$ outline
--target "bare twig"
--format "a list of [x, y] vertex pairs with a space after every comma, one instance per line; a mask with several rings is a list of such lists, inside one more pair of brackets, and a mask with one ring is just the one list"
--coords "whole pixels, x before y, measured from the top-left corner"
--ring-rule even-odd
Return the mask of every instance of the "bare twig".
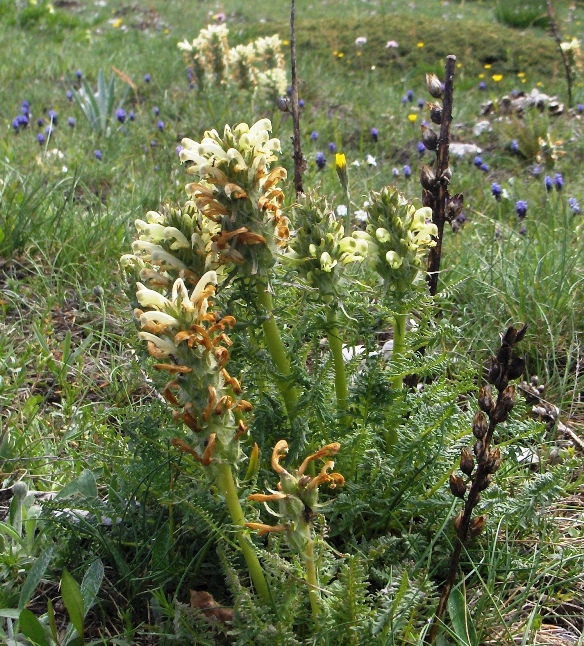
[[546, 1], [548, 16], [553, 37], [556, 43], [563, 63], [565, 75], [567, 83], [568, 99], [568, 107], [572, 107], [573, 104], [572, 99], [572, 70], [565, 51], [562, 48], [562, 39], [551, 0]]
[[298, 94], [298, 80], [296, 62], [295, 14], [295, 0], [291, 0], [290, 23], [290, 30], [291, 72], [292, 82], [291, 111], [293, 126], [293, 150], [294, 172], [294, 182], [296, 194], [304, 193], [303, 186], [302, 175], [305, 169], [306, 163], [301, 149], [300, 132]]

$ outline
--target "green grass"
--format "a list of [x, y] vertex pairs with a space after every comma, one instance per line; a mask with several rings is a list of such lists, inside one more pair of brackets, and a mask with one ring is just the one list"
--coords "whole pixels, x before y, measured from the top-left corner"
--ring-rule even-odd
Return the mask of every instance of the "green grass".
[[[179, 163], [176, 147], [184, 136], [200, 141], [203, 131], [268, 115], [283, 146], [281, 161], [292, 177], [291, 121], [275, 109], [258, 109], [246, 94], [220, 88], [190, 89], [177, 41], [194, 37], [210, 20], [208, 3], [54, 3], [55, 7], [0, 1], [0, 120], [5, 134], [0, 141], [0, 420], [1, 491], [21, 480], [39, 494], [59, 491], [89, 469], [97, 482], [98, 497], [76, 490], [64, 501], [45, 502], [38, 549], [27, 557], [10, 552], [5, 536], [0, 541], [0, 606], [14, 608], [33, 562], [47, 545], [55, 544], [56, 554], [30, 608], [41, 616], [66, 566], [80, 581], [90, 560], [100, 557], [107, 569], [98, 604], [87, 617], [86, 632], [95, 643], [218, 643], [220, 631], [189, 608], [189, 590], [207, 589], [219, 603], [235, 608], [234, 643], [419, 644], [438, 597], [454, 540], [451, 524], [453, 505], [447, 482], [469, 437], [480, 370], [496, 347], [497, 333], [511, 323], [526, 322], [526, 377], [536, 373], [546, 385], [545, 399], [560, 408], [563, 422], [583, 428], [584, 216], [571, 214], [567, 198], [576, 198], [584, 209], [584, 115], [567, 109], [558, 118], [532, 113], [520, 121], [492, 118], [492, 132], [475, 135], [481, 104], [517, 90], [538, 89], [565, 102], [567, 93], [561, 62], [551, 37], [535, 26], [512, 27], [496, 21], [496, 2], [421, 3], [342, 1], [297, 3], [302, 139], [308, 163], [304, 188], [320, 190], [335, 207], [344, 202], [328, 143], [347, 154], [353, 212], [363, 207], [371, 192], [393, 182], [411, 199], [420, 199], [419, 171], [430, 156], [417, 153], [421, 121], [427, 118], [425, 72], [442, 73], [445, 55], [457, 54], [453, 139], [481, 146], [488, 173], [475, 168], [472, 157], [452, 161], [452, 192], [463, 192], [467, 224], [457, 234], [447, 231], [437, 310], [420, 297], [411, 314], [421, 327], [407, 335], [412, 345], [428, 351], [406, 365], [427, 382], [423, 390], [400, 397], [387, 388], [396, 375], [375, 360], [347, 364], [353, 425], [336, 429], [331, 361], [325, 351], [326, 318], [294, 276], [279, 270], [274, 278], [276, 309], [301, 399], [301, 413], [291, 427], [279, 400], [270, 361], [260, 339], [261, 316], [246, 304], [246, 286], [236, 283], [221, 303], [236, 314], [231, 374], [242, 374], [246, 397], [255, 405], [251, 438], [243, 448], [248, 456], [255, 440], [261, 445], [260, 471], [239, 495], [276, 487], [268, 456], [277, 439], [290, 440], [292, 461], [327, 442], [341, 441], [336, 468], [347, 477], [345, 489], [328, 497], [327, 523], [318, 519], [321, 579], [326, 610], [319, 626], [312, 626], [301, 564], [279, 536], [255, 542], [279, 607], [278, 619], [252, 597], [224, 506], [198, 465], [169, 445], [179, 432], [158, 393], [165, 378], [152, 370], [132, 321], [133, 294], [117, 263], [135, 236], [133, 221], [166, 202], [184, 202], [184, 184], [191, 180]], [[530, 644], [540, 624], [560, 623], [581, 643], [583, 580], [578, 561], [582, 535], [578, 504], [582, 495], [581, 454], [555, 438], [519, 403], [500, 438], [504, 461], [481, 505], [489, 517], [487, 531], [463, 556], [467, 603], [480, 639], [508, 643], [519, 634]], [[92, 88], [101, 69], [108, 79], [113, 66], [134, 82], [122, 106], [136, 117], [101, 134], [93, 131], [77, 105], [65, 96], [79, 69]], [[391, 316], [381, 302], [371, 275], [364, 272], [343, 296], [347, 317], [337, 312], [345, 341], [377, 350]], [[232, 45], [275, 32], [288, 39], [288, 2], [264, 4], [232, 0], [223, 3]], [[558, 1], [555, 10], [567, 39], [580, 34], [584, 10]], [[15, 133], [10, 125], [25, 99], [30, 102], [30, 125]], [[543, 176], [563, 173], [564, 190], [545, 192]], [[548, 133], [560, 155], [535, 160]], [[517, 199], [529, 202], [524, 235], [514, 210]], [[500, 202], [491, 195], [491, 182], [498, 182], [507, 194]], [[537, 473], [521, 460], [527, 453], [539, 456]], [[574, 86], [575, 103], [584, 103], [582, 76]], [[46, 136], [50, 109], [58, 112], [58, 125]], [[246, 514], [266, 520], [265, 511], [246, 505]], [[292, 183], [287, 180], [285, 208], [294, 202]], [[315, 154], [326, 153], [325, 169], [316, 168]], [[90, 512], [79, 519], [62, 508]], [[520, 155], [510, 152], [511, 140], [519, 141]], [[463, 643], [445, 632], [443, 643]], [[359, 35], [368, 38], [362, 49], [354, 45]], [[559, 465], [548, 457], [559, 451]]]

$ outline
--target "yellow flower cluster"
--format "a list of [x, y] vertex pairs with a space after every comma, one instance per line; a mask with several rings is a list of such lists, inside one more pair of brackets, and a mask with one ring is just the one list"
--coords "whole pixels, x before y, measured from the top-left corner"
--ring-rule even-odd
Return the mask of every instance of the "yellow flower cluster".
[[184, 148], [180, 153], [181, 162], [190, 162], [187, 173], [199, 176], [199, 181], [187, 185], [186, 190], [203, 214], [218, 225], [218, 233], [213, 237], [214, 249], [223, 263], [237, 263], [248, 274], [254, 274], [273, 265], [278, 248], [286, 246], [290, 233], [287, 219], [281, 210], [284, 194], [277, 184], [286, 177], [286, 170], [281, 167], [271, 168], [271, 164], [278, 159], [275, 152], [280, 150], [279, 139], [270, 138], [271, 124], [268, 119], [262, 119], [250, 127], [245, 122], [232, 128], [225, 126], [223, 138], [214, 130], [206, 131], [200, 143], [187, 138], [182, 141]]

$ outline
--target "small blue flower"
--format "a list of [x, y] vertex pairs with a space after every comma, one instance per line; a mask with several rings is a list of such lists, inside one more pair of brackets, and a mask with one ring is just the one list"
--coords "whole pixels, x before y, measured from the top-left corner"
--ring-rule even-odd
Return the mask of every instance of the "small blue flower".
[[579, 204], [576, 198], [573, 197], [568, 199], [568, 205], [573, 215], [578, 215], [582, 212], [581, 211]]
[[305, 101], [303, 99], [299, 99], [298, 104], [299, 107], [302, 108], [305, 106]]
[[135, 113], [132, 111], [131, 110], [128, 116], [128, 117], [130, 121], [134, 121], [135, 119]]
[[337, 152], [337, 147], [335, 143], [334, 142], [330, 142], [328, 145], [328, 147], [329, 151], [333, 154]]
[[55, 127], [58, 123], [58, 113], [52, 109], [48, 111], [48, 115], [47, 115], [49, 119]]
[[547, 174], [544, 179], [544, 184], [545, 188], [548, 193], [552, 191], [553, 186], [553, 182], [551, 177]]
[[70, 90], [69, 89], [66, 93], [66, 96], [69, 101], [73, 101], [73, 92]]
[[43, 119], [39, 117], [36, 122], [38, 127], [42, 127], [44, 124], [44, 119]]
[[102, 151], [98, 149], [97, 148], [94, 152], [94, 156], [96, 159], [101, 161], [102, 159]]
[[25, 100], [23, 100], [21, 106], [23, 111], [25, 110], [28, 112], [30, 108], [30, 105], [29, 101]]
[[325, 156], [323, 152], [317, 152], [315, 158], [315, 160], [316, 164], [319, 169], [323, 169], [325, 166], [327, 161]]
[[82, 76], [82, 74], [81, 70], [77, 70], [76, 72], [76, 76], [78, 80], [81, 80]]
[[405, 105], [408, 103], [408, 99], [407, 95], [406, 95], [402, 97], [401, 102], [404, 106]]
[[519, 153], [519, 145], [517, 140], [515, 139], [511, 141], [510, 147], [510, 151], [515, 154]]
[[44, 144], [46, 140], [42, 133], [38, 133], [36, 138], [39, 144], [42, 145]]
[[537, 178], [541, 174], [542, 170], [541, 166], [537, 165], [533, 167], [532, 172], [533, 177]]
[[413, 102], [414, 98], [414, 91], [410, 89], [407, 93], [406, 96], [408, 102]]
[[153, 107], [154, 116], [159, 116], [160, 112], [159, 108], [157, 106]]
[[127, 117], [125, 110], [124, 110], [120, 108], [118, 110], [117, 108], [115, 115], [117, 120], [122, 124], [126, 121], [126, 117]]
[[560, 173], [556, 173], [554, 177], [554, 185], [557, 191], [560, 193], [563, 188], [564, 184], [564, 180], [562, 174]]
[[528, 207], [528, 203], [524, 200], [520, 200], [516, 202], [516, 213], [518, 218], [521, 219], [525, 218], [527, 211]]
[[421, 156], [425, 154], [426, 149], [423, 143], [422, 142], [418, 142], [417, 146], [417, 150], [420, 155]]
[[584, 113], [584, 103], [578, 103], [576, 107], [577, 112], [580, 114]]
[[491, 186], [491, 190], [492, 194], [498, 202], [501, 198], [502, 194], [502, 190], [501, 186], [497, 183], [492, 183]]
[[292, 86], [288, 86], [286, 89], [286, 93], [289, 97], [291, 96], [293, 91], [293, 87]]
[[150, 74], [146, 73], [144, 76], [144, 80], [146, 83], [150, 83], [151, 79], [151, 78]]
[[157, 128], [161, 131], [163, 131], [165, 127], [165, 125], [164, 121], [160, 120], [159, 120], [157, 124]]
[[319, 134], [317, 131], [312, 131], [310, 135], [310, 139], [313, 141], [314, 141], [318, 140]]
[[50, 137], [53, 133], [53, 126], [49, 124], [45, 129], [45, 133], [47, 137]]
[[373, 127], [370, 131], [371, 136], [374, 142], [376, 142], [378, 141], [379, 133], [377, 128]]
[[412, 173], [411, 169], [409, 165], [404, 165], [402, 170], [405, 178], [408, 179], [410, 178]]
[[157, 144], [156, 140], [151, 140], [150, 143], [150, 147], [153, 148], [157, 147], [158, 144]]
[[15, 118], [14, 118], [12, 122], [12, 127], [16, 133], [17, 132], [20, 130], [20, 116]]
[[486, 83], [483, 81], [481, 81], [478, 86], [479, 90], [483, 91], [486, 90]]
[[177, 145], [175, 150], [176, 150], [177, 155], [180, 155], [180, 153], [184, 148], [181, 144]]
[[479, 170], [480, 170], [486, 173], [487, 172], [489, 172], [490, 168], [488, 164], [484, 163], [483, 163], [479, 166]]
[[399, 169], [394, 167], [392, 170], [392, 174], [394, 178], [399, 176]]
[[476, 167], [480, 167], [483, 163], [483, 161], [481, 157], [477, 155], [477, 156], [474, 157], [474, 161], [473, 162]]
[[69, 117], [68, 120], [68, 125], [72, 128], [74, 128], [76, 124], [76, 120], [72, 117]]
[[424, 99], [420, 98], [417, 102], [418, 107], [421, 109], [425, 106], [425, 102]]
[[522, 223], [519, 230], [519, 234], [523, 236], [524, 236], [527, 234], [527, 230], [525, 222], [522, 222]]

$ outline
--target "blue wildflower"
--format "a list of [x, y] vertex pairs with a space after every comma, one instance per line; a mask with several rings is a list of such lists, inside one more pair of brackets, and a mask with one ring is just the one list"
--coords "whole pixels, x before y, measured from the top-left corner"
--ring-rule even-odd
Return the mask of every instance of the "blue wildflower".
[[319, 134], [317, 131], [312, 131], [310, 135], [310, 139], [313, 141], [314, 141], [318, 140]]
[[560, 173], [556, 173], [554, 177], [554, 185], [557, 191], [560, 193], [563, 188], [564, 184], [564, 180], [562, 174]]
[[154, 105], [153, 110], [155, 116], [159, 116], [160, 112], [159, 108], [156, 105], [155, 107]]
[[286, 92], [287, 96], [291, 96], [293, 91], [293, 87], [292, 86], [288, 86], [286, 89]]
[[394, 168], [393, 167], [392, 172], [393, 177], [398, 177], [399, 175], [399, 170], [398, 168]]
[[542, 170], [541, 166], [537, 165], [533, 167], [532, 172], [533, 177], [537, 177], [536, 178], [541, 174]]
[[117, 120], [122, 124], [126, 121], [127, 116], [125, 110], [124, 110], [120, 108], [118, 110], [117, 108], [115, 115]]
[[150, 83], [151, 79], [151, 78], [150, 74], [146, 73], [144, 76], [144, 80], [146, 83]]
[[12, 123], [12, 127], [16, 133], [17, 132], [20, 130], [20, 117], [17, 117], [13, 119]]
[[52, 109], [48, 111], [48, 117], [51, 122], [55, 127], [58, 123], [58, 113]]
[[316, 164], [319, 169], [323, 169], [325, 166], [327, 161], [325, 156], [323, 152], [317, 152], [315, 158], [315, 160]]
[[544, 179], [544, 184], [545, 188], [548, 193], [552, 191], [553, 186], [553, 182], [551, 177], [547, 174]]
[[76, 122], [75, 118], [71, 117], [69, 117], [68, 120], [68, 125], [72, 128], [74, 128], [76, 124]]
[[420, 98], [417, 102], [418, 107], [421, 109], [425, 106], [425, 102], [424, 99]]
[[412, 173], [411, 169], [409, 165], [404, 165], [402, 170], [405, 178], [408, 179], [410, 178]]
[[178, 144], [180, 145], [177, 145], [175, 150], [178, 156], [179, 154], [180, 156], [180, 152], [184, 149], [182, 145]]
[[486, 90], [486, 83], [483, 81], [481, 81], [478, 86], [479, 90], [483, 91]]
[[423, 143], [422, 142], [418, 142], [417, 146], [417, 150], [420, 155], [421, 156], [425, 154], [426, 149]]
[[81, 80], [82, 76], [82, 74], [81, 70], [77, 70], [76, 72], [76, 76], [78, 80]]
[[525, 218], [526, 216], [527, 211], [528, 207], [528, 203], [524, 200], [520, 200], [516, 202], [516, 213], [518, 218], [521, 219]]
[[46, 140], [42, 133], [38, 133], [36, 138], [39, 144], [42, 145], [44, 144]]
[[413, 102], [414, 98], [414, 91], [409, 89], [406, 95], [407, 101], [412, 102]]
[[164, 121], [160, 120], [159, 120], [157, 124], [157, 128], [161, 131], [164, 130], [165, 126], [165, 125]]
[[483, 161], [481, 157], [477, 155], [477, 156], [474, 157], [474, 161], [473, 162], [476, 167], [480, 167], [483, 163]]
[[45, 133], [47, 137], [50, 137], [53, 133], [53, 126], [49, 124], [45, 129]]
[[483, 171], [484, 172], [489, 172], [490, 168], [488, 164], [487, 163], [483, 163], [479, 166], [479, 170]]
[[130, 121], [134, 121], [135, 119], [135, 113], [132, 111], [131, 110], [128, 116], [128, 117]]
[[73, 101], [73, 94], [71, 90], [67, 90], [66, 95], [66, 96], [69, 101]]
[[94, 152], [94, 156], [96, 159], [101, 161], [102, 159], [102, 151], [98, 149], [97, 148]]
[[302, 108], [305, 106], [305, 101], [303, 99], [299, 99], [298, 104], [299, 107]]
[[501, 198], [502, 194], [502, 190], [501, 186], [497, 183], [492, 183], [491, 186], [491, 190], [492, 194], [498, 202]]
[[334, 142], [330, 142], [328, 145], [328, 147], [329, 151], [333, 154], [337, 152], [337, 147], [335, 143]]
[[374, 142], [376, 142], [378, 141], [379, 133], [377, 128], [373, 127], [370, 131], [371, 136]]
[[44, 119], [39, 117], [36, 122], [38, 127], [42, 127], [44, 124]]
[[514, 154], [520, 153], [519, 152], [519, 145], [517, 140], [515, 139], [511, 141], [510, 147], [510, 151]]
[[527, 232], [527, 230], [525, 222], [522, 222], [522, 223], [519, 230], [519, 234], [523, 236], [525, 236]]
[[584, 113], [584, 104], [582, 103], [578, 103], [576, 107], [577, 112], [580, 114]]
[[573, 197], [568, 199], [568, 205], [573, 215], [578, 215], [582, 212], [581, 211], [579, 204], [576, 198]]

